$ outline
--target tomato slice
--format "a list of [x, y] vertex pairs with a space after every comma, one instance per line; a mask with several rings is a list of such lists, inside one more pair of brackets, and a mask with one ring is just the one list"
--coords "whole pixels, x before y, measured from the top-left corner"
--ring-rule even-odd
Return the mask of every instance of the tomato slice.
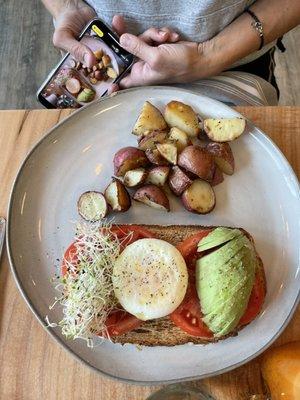
[[117, 235], [118, 238], [122, 238], [122, 237], [127, 235], [132, 232], [134, 234], [140, 238], [138, 239], [145, 238], [153, 238], [156, 236], [151, 231], [147, 229], [137, 225], [116, 225], [118, 226], [113, 226], [110, 230]]
[[[142, 321], [124, 310], [116, 309], [111, 312], [105, 323], [107, 330], [109, 336], [115, 336], [120, 335], [135, 329], [142, 324]], [[126, 240], [122, 241], [121, 250], [138, 239], [156, 237], [151, 231], [136, 225], [120, 225], [118, 226], [113, 226], [111, 230], [118, 238], [120, 240], [126, 236]], [[61, 266], [61, 273], [64, 277], [68, 272], [68, 262], [76, 263], [77, 259], [76, 253], [78, 253], [74, 242], [66, 249]], [[131, 232], [132, 234], [128, 236]]]
[[203, 315], [201, 311], [200, 304], [195, 285], [195, 273], [196, 261], [199, 257], [199, 253], [197, 251], [198, 244], [201, 239], [209, 234], [210, 230], [206, 230], [200, 231], [178, 244], [177, 248], [181, 253], [187, 264], [189, 276], [189, 281], [187, 291], [184, 300], [176, 310], [170, 315], [170, 319], [174, 322], [174, 324], [190, 335], [206, 338], [212, 338], [213, 334], [212, 333], [205, 324], [202, 319]]
[[106, 320], [105, 324], [107, 328], [108, 336], [117, 336], [131, 331], [135, 329], [141, 325], [143, 321], [139, 320], [134, 316], [124, 310], [113, 310]]
[[67, 263], [69, 262], [73, 262], [71, 263], [77, 262], [77, 250], [75, 244], [75, 242], [73, 242], [67, 249], [65, 252], [62, 262], [61, 268], [61, 272], [62, 276], [65, 276], [68, 272], [68, 268]]
[[207, 229], [207, 230], [200, 231], [197, 233], [186, 239], [177, 245], [177, 249], [179, 250], [186, 261], [188, 268], [194, 270], [196, 261], [199, 257], [199, 253], [197, 251], [198, 244], [201, 239], [208, 235], [211, 231], [211, 229]]
[[239, 322], [239, 325], [245, 325], [249, 323], [256, 318], [256, 317], [260, 312], [262, 308], [266, 294], [264, 282], [263, 282], [258, 273], [256, 273], [254, 284], [250, 297], [247, 308], [244, 314]]
[[[117, 225], [119, 226], [114, 226], [110, 229], [118, 238], [118, 239], [122, 241], [121, 248], [123, 251], [125, 247], [134, 242], [137, 240], [144, 238], [153, 238], [156, 236], [149, 230], [144, 228], [137, 225]], [[123, 240], [121, 239], [126, 238]]]
[[193, 271], [189, 269], [189, 282], [187, 292], [183, 301], [177, 309], [169, 316], [176, 326], [177, 326], [190, 335], [195, 336], [206, 338], [212, 338], [213, 336], [212, 332], [208, 328], [205, 324], [202, 319], [203, 315], [200, 308], [200, 304], [195, 285], [195, 277]]

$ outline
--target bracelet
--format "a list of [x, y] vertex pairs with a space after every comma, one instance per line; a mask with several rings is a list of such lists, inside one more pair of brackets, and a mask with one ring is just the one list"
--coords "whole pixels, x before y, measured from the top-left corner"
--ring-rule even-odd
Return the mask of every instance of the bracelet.
[[252, 17], [254, 21], [251, 24], [251, 25], [258, 33], [260, 38], [260, 46], [258, 50], [261, 50], [264, 45], [264, 38], [263, 25], [254, 12], [249, 9], [245, 10], [245, 12], [246, 12]]

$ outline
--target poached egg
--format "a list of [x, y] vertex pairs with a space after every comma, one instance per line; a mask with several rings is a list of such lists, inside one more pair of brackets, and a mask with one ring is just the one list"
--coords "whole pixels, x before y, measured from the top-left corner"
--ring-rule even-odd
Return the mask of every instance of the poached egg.
[[115, 295], [124, 309], [141, 320], [148, 320], [163, 317], [173, 312], [181, 303], [186, 293], [188, 282], [188, 275], [186, 263], [180, 252], [174, 246], [167, 242], [162, 240], [151, 238], [144, 238], [136, 241], [126, 247], [116, 260], [114, 265], [112, 278]]

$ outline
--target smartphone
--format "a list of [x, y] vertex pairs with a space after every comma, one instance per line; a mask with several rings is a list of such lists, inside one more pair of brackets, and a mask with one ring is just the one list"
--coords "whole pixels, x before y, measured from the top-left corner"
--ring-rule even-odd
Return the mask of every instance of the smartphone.
[[119, 43], [119, 39], [115, 33], [99, 19], [95, 18], [85, 28], [80, 35], [78, 40], [85, 44], [94, 52], [97, 62], [92, 68], [88, 68], [83, 63], [77, 61], [68, 53], [51, 72], [38, 90], [37, 95], [38, 100], [47, 108], [79, 108], [101, 97], [106, 95], [108, 90], [112, 83], [117, 83], [130, 69], [134, 61], [134, 56], [122, 48]]

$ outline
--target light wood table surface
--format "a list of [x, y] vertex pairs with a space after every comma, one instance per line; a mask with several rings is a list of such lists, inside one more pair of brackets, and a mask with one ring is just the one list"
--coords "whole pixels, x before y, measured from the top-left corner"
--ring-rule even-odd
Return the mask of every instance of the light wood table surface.
[[[74, 359], [53, 341], [31, 313], [18, 291], [9, 269], [7, 256], [5, 252], [0, 267], [0, 400], [126, 400], [143, 400], [157, 388], [128, 385], [109, 380], [93, 372]], [[0, 111], [0, 215], [6, 216], [8, 200], [13, 180], [22, 161], [29, 150], [47, 130], [70, 113], [70, 111], [46, 110], [36, 110], [28, 111], [21, 110], [17, 111]], [[237, 109], [269, 135], [283, 152], [300, 178], [300, 107], [272, 107], [262, 108], [246, 107]], [[217, 377], [207, 379], [202, 382], [218, 400], [247, 400], [251, 394], [263, 392], [258, 360], [256, 359], [240, 368]], [[300, 307], [287, 328], [274, 345], [294, 340], [300, 339]]]

